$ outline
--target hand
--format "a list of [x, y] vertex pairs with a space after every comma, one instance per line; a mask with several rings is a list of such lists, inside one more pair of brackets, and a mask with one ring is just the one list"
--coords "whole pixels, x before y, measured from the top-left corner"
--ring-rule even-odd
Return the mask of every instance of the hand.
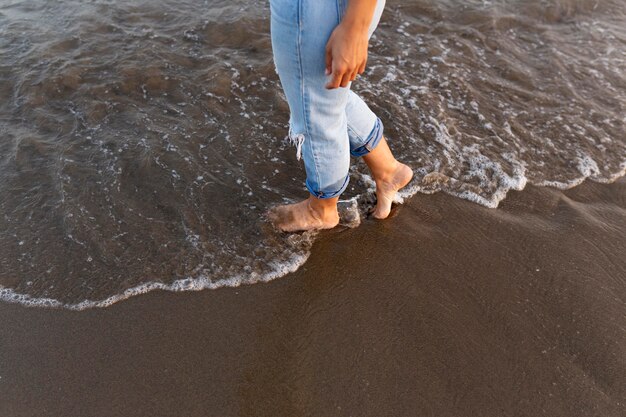
[[339, 87], [347, 87], [349, 82], [354, 80], [358, 74], [363, 74], [367, 60], [368, 46], [369, 38], [366, 30], [355, 29], [355, 28], [342, 22], [333, 31], [326, 45], [326, 75], [332, 75], [331, 80], [324, 86], [328, 89], [333, 89]]

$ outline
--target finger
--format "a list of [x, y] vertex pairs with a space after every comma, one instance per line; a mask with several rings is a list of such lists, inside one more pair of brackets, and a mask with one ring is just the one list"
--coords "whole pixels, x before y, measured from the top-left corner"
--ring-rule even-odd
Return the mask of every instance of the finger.
[[332, 69], [332, 49], [327, 47], [326, 49], [325, 60], [325, 75], [329, 75], [331, 73]]
[[360, 73], [363, 73], [365, 70], [368, 58], [368, 55], [366, 54], [362, 63], [360, 67], [359, 66]]
[[330, 89], [339, 87], [345, 74], [347, 69], [344, 64], [338, 64], [334, 60], [332, 71], [332, 78], [327, 84], [326, 88]]
[[343, 76], [341, 82], [340, 86], [343, 87], [348, 87], [349, 83], [351, 80], [351, 74], [346, 72]]
[[343, 78], [344, 73], [340, 73], [336, 71], [332, 73], [332, 78], [326, 85], [327, 90], [328, 89], [338, 88]]
[[366, 61], [364, 61], [359, 67], [357, 72], [359, 73], [357, 74], [363, 74], [365, 70], [366, 65]]

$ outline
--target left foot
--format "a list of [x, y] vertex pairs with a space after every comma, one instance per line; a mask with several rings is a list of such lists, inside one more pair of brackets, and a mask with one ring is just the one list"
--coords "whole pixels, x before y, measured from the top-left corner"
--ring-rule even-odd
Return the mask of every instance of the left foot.
[[413, 172], [410, 167], [397, 161], [394, 157], [390, 149], [384, 136], [382, 136], [379, 144], [369, 153], [363, 156], [363, 158], [370, 170], [376, 184], [376, 189], [377, 203], [372, 216], [378, 219], [382, 219], [387, 218], [390, 212], [392, 204], [397, 192], [409, 183], [413, 176]]
[[336, 207], [324, 208], [318, 207], [319, 203], [313, 200], [313, 196], [308, 199], [298, 203], [278, 206], [271, 209], [267, 213], [269, 218], [278, 229], [285, 232], [290, 232], [320, 229], [329, 229], [335, 227], [339, 222], [339, 218]]
[[392, 171], [392, 172], [383, 178], [375, 179], [376, 187], [377, 203], [373, 215], [376, 219], [383, 219], [387, 218], [390, 212], [392, 203], [398, 191], [409, 183], [413, 176], [413, 172], [411, 168], [404, 164], [397, 162], [397, 164]]

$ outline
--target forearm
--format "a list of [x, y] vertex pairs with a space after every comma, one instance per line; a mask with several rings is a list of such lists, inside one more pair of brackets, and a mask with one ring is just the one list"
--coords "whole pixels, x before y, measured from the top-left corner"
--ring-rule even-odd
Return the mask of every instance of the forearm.
[[344, 16], [341, 23], [357, 31], [367, 31], [371, 23], [377, 3], [377, 0], [348, 0], [348, 5]]

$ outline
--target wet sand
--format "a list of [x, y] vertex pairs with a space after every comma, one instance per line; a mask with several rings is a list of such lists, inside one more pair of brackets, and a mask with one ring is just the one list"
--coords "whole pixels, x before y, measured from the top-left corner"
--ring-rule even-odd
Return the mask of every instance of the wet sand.
[[586, 182], [566, 192], [529, 186], [522, 192], [511, 192], [496, 210], [443, 194], [416, 195], [387, 221], [366, 220], [358, 229], [334, 229], [316, 241], [310, 259], [299, 271], [269, 283], [188, 293], [151, 292], [105, 308], [76, 312], [0, 304], [0, 416], [568, 416], [626, 416], [626, 179], [607, 185]]

